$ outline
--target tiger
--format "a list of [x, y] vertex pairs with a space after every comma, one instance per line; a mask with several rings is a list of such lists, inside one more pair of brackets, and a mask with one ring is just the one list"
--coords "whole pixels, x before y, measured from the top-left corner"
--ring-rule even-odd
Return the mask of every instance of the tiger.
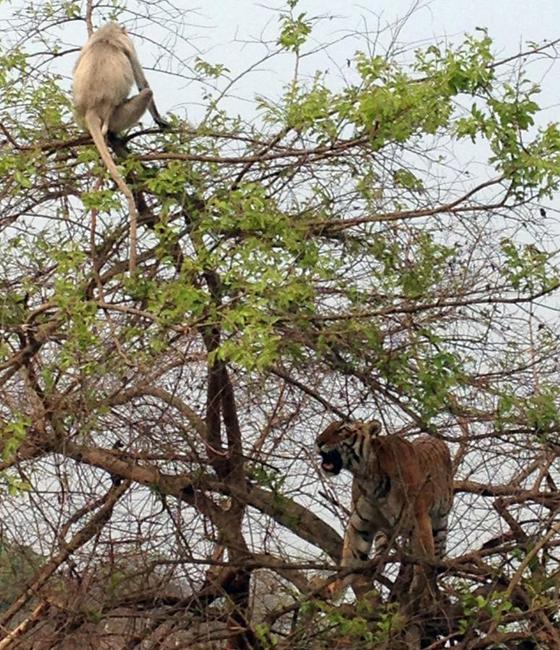
[[[375, 550], [374, 558], [381, 563], [391, 541], [400, 536], [408, 542], [414, 556], [428, 561], [441, 560], [445, 555], [447, 539], [448, 519], [453, 500], [453, 473], [449, 449], [443, 441], [428, 435], [422, 436], [410, 441], [396, 435], [380, 436], [381, 424], [377, 420], [365, 421], [334, 421], [316, 437], [316, 448], [321, 457], [321, 468], [326, 475], [336, 476], [345, 468], [353, 475], [351, 512], [344, 536], [341, 569], [357, 569], [357, 572], [331, 584], [328, 591], [333, 597], [350, 585], [358, 597], [369, 589], [359, 571], [367, 562], [373, 542]], [[420, 585], [423, 569], [415, 564], [413, 585]]]

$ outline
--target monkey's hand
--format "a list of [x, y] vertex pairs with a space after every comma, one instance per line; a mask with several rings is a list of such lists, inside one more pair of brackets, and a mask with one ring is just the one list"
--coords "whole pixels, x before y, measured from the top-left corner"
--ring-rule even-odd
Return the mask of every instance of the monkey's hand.
[[155, 116], [154, 115], [154, 120], [159, 127], [163, 130], [166, 130], [171, 128], [171, 123], [166, 120], [159, 115]]

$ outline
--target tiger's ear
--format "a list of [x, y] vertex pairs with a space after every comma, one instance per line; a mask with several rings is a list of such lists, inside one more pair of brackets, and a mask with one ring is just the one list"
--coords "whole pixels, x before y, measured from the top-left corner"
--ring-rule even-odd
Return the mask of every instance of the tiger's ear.
[[368, 433], [373, 437], [379, 435], [382, 429], [382, 425], [379, 421], [375, 420], [372, 420], [367, 423], [368, 431]]

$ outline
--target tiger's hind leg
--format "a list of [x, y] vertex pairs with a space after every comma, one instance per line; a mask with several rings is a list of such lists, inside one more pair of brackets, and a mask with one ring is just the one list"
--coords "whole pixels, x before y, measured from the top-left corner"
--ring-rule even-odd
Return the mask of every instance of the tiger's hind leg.
[[432, 532], [434, 543], [435, 558], [438, 560], [442, 560], [445, 556], [446, 552], [448, 527], [448, 518], [449, 512], [444, 512], [446, 513], [436, 515], [431, 517]]
[[432, 562], [435, 560], [435, 549], [434, 538], [432, 532], [432, 523], [429, 515], [427, 511], [416, 511], [416, 523], [411, 538], [411, 543], [413, 554], [421, 560], [414, 565], [414, 576], [411, 584], [409, 593], [413, 601], [418, 601], [421, 597], [429, 596], [431, 600], [435, 599], [437, 590], [436, 577], [436, 572]]

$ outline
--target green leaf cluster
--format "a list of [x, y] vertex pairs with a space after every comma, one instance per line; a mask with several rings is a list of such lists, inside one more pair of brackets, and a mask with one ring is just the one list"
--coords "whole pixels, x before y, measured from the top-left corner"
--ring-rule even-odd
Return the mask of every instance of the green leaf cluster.
[[522, 291], [536, 292], [545, 291], [558, 285], [559, 281], [558, 274], [549, 263], [551, 255], [540, 250], [532, 244], [524, 245], [516, 243], [509, 238], [503, 238], [500, 243], [501, 250], [504, 256], [504, 261], [501, 272], [515, 290]]
[[31, 423], [30, 419], [23, 415], [13, 418], [3, 426], [2, 431], [0, 435], [2, 443], [2, 460], [7, 461], [12, 460], [26, 436]]
[[[301, 47], [306, 41], [310, 33], [312, 28], [310, 20], [306, 18], [306, 13], [302, 12], [295, 17], [291, 11], [289, 13], [285, 13], [280, 16], [281, 30], [278, 40], [278, 44], [286, 50], [298, 53]], [[289, 9], [294, 9], [295, 4], [292, 4]]]

